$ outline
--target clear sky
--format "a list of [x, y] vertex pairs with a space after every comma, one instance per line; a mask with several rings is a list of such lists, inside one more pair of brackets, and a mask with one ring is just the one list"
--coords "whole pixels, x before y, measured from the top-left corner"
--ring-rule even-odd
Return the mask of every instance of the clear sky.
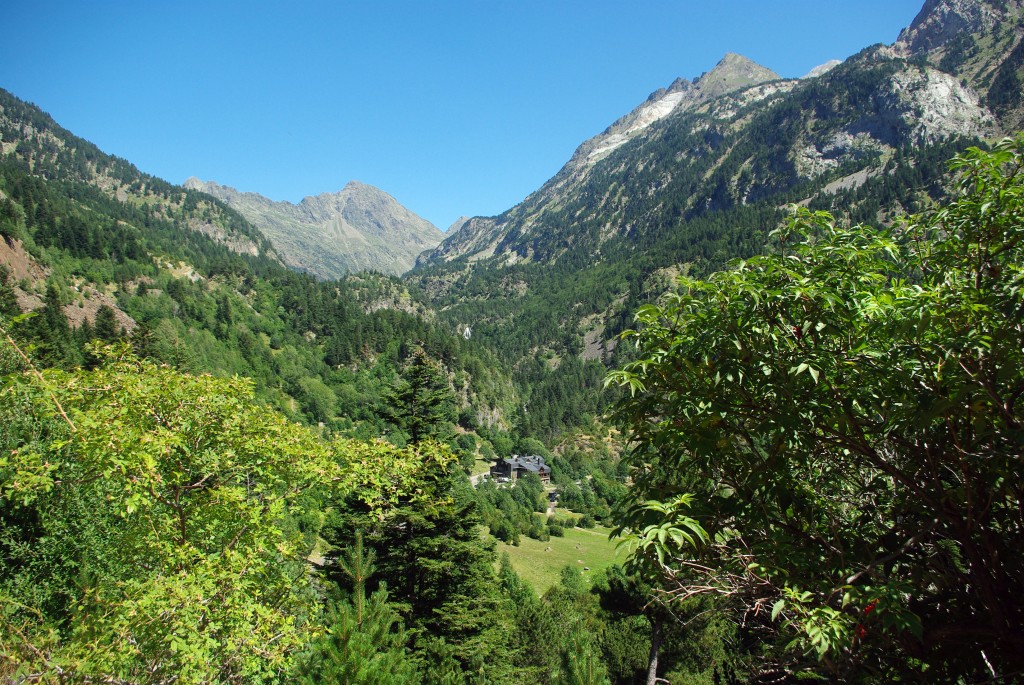
[[444, 230], [460, 215], [492, 215], [507, 210], [557, 172], [577, 146], [678, 77], [693, 78], [712, 68], [726, 52], [738, 52], [787, 77], [795, 77], [832, 58], [843, 59], [876, 42], [891, 43], [918, 12], [924, 0], [376, 0], [320, 2], [204, 1], [9, 0], [0, 4], [0, 86], [48, 111], [60, 125], [148, 172], [178, 184], [190, 175], [297, 203], [303, 196], [339, 190], [350, 179], [375, 185]]

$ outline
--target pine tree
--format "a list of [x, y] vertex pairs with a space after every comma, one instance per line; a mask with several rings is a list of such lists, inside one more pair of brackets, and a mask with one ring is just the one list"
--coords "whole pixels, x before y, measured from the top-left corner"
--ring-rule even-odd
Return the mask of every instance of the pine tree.
[[10, 283], [10, 272], [6, 266], [0, 264], [0, 315], [14, 316], [20, 313], [20, 308], [17, 301], [13, 287]]
[[343, 555], [335, 560], [335, 564], [339, 569], [342, 575], [348, 578], [352, 583], [357, 622], [362, 623], [366, 596], [366, 581], [374, 574], [376, 569], [374, 563], [376, 555], [373, 549], [364, 546], [362, 531], [357, 531], [354, 545], [347, 547]]
[[347, 685], [406, 685], [420, 682], [416, 667], [405, 648], [405, 635], [400, 617], [388, 601], [386, 583], [370, 596], [366, 596], [366, 582], [375, 572], [375, 550], [364, 546], [362, 532], [357, 531], [353, 545], [346, 548], [334, 562], [340, 572], [352, 585], [352, 600], [333, 603], [328, 609], [329, 628], [302, 661], [297, 674], [299, 682], [308, 685], [324, 683], [343, 683]]
[[[362, 511], [358, 500], [349, 500], [335, 522], [324, 527], [320, 534], [334, 547], [359, 547], [352, 531], [364, 528], [364, 557], [371, 547], [374, 553], [375, 581], [387, 586], [394, 608], [402, 615], [410, 632], [415, 635], [414, 652], [428, 664], [425, 678], [431, 682], [443, 681], [454, 662], [465, 675], [484, 673], [489, 682], [501, 682], [509, 665], [505, 660], [495, 660], [490, 657], [507, 646], [512, 623], [494, 571], [494, 545], [482, 539], [476, 500], [464, 475], [454, 462], [432, 466], [419, 477], [423, 490], [431, 493], [429, 498], [397, 504], [383, 521]], [[344, 588], [354, 586], [357, 566], [350, 555], [338, 560], [334, 576]]]
[[104, 304], [99, 307], [95, 316], [94, 329], [94, 333], [95, 337], [105, 342], [114, 342], [121, 337], [121, 332], [116, 319], [114, 310], [109, 306]]
[[555, 685], [609, 685], [605, 668], [600, 658], [598, 650], [581, 624], [577, 624], [570, 635], [568, 642], [561, 654], [561, 666]]
[[361, 609], [346, 601], [337, 603], [329, 610], [330, 626], [324, 636], [317, 641], [298, 669], [296, 681], [305, 685], [313, 685], [343, 683], [347, 685], [414, 685], [420, 681], [415, 665], [404, 647], [405, 637], [399, 616], [389, 604], [387, 590], [382, 588], [360, 601]]
[[154, 356], [154, 335], [153, 330], [149, 323], [140, 320], [131, 332], [130, 339], [133, 351], [136, 355], [143, 358]]
[[405, 361], [398, 380], [390, 392], [385, 395], [386, 412], [390, 421], [408, 434], [410, 443], [418, 443], [427, 438], [435, 438], [443, 442], [452, 434], [454, 422], [456, 418], [454, 394], [449, 386], [447, 377], [441, 365], [429, 357], [422, 347], [416, 347]]
[[38, 342], [36, 360], [40, 365], [71, 368], [82, 363], [82, 356], [69, 323], [64, 313], [60, 293], [55, 284], [51, 281], [47, 286], [43, 306], [37, 318], [32, 321], [32, 334]]

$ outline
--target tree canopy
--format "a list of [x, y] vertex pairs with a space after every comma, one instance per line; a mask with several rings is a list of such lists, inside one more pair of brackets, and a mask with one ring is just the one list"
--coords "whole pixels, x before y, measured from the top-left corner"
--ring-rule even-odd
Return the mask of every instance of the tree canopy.
[[678, 599], [711, 592], [747, 615], [744, 624], [776, 628], [781, 640], [772, 668], [787, 672], [805, 669], [848, 679], [987, 679], [1024, 671], [1024, 609], [1017, 595], [1024, 579], [1021, 467], [1024, 376], [1024, 137], [1004, 140], [989, 153], [973, 148], [955, 159], [956, 191], [943, 207], [884, 229], [838, 226], [828, 213], [801, 210], [774, 235], [775, 253], [738, 262], [703, 281], [683, 278], [662, 304], [640, 308], [637, 329], [624, 335], [638, 346], [638, 358], [607, 379], [629, 391], [616, 410], [635, 444], [630, 456], [635, 487], [623, 523], [641, 537], [641, 550], [661, 572], [666, 592]]
[[[106, 362], [93, 371], [12, 373], [0, 387], [0, 650], [3, 677], [85, 680], [104, 678], [122, 682], [261, 682], [287, 674], [294, 654], [322, 631], [308, 561], [324, 491], [353, 492], [368, 512], [383, 518], [396, 502], [421, 499], [424, 464], [452, 461], [451, 455], [397, 448], [382, 442], [330, 441], [255, 401], [251, 381], [190, 375], [134, 357], [123, 344], [93, 351]], [[16, 364], [16, 356], [4, 354], [5, 373]]]

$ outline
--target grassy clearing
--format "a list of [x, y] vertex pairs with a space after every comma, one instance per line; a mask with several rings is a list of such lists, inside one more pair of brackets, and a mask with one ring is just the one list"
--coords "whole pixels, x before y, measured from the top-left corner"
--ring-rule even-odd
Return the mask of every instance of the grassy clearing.
[[488, 473], [491, 467], [494, 463], [494, 461], [480, 458], [477, 458], [469, 475], [473, 476]]
[[616, 541], [607, 540], [610, 529], [599, 526], [589, 530], [578, 528], [566, 529], [564, 538], [551, 537], [549, 541], [542, 542], [522, 536], [518, 547], [498, 542], [497, 549], [499, 555], [506, 551], [516, 572], [534, 588], [539, 595], [558, 582], [561, 569], [567, 565], [580, 570], [587, 584], [591, 583], [596, 574], [617, 562], [621, 563], [623, 559], [616, 556]]

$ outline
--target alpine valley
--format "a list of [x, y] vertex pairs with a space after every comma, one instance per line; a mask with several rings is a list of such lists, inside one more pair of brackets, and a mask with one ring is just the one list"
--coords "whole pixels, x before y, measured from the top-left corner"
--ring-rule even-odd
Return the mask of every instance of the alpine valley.
[[[1024, 213], [1024, 29], [1023, 0], [929, 0], [893, 45], [873, 45], [794, 80], [732, 52], [694, 79], [678, 78], [580, 146], [553, 178], [500, 216], [461, 218], [445, 234], [382, 190], [357, 182], [292, 204], [193, 177], [175, 186], [95, 147], [13, 93], [0, 95], [0, 683], [748, 683], [1019, 682], [1024, 672], [1024, 522], [1020, 488]], [[606, 545], [610, 533], [627, 541], [619, 557]]]

